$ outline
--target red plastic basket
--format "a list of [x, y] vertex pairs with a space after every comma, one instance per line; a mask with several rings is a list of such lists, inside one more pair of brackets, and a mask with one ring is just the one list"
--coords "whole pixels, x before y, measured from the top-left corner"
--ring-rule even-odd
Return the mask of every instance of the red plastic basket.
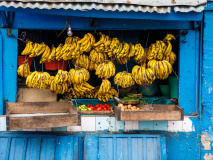
[[45, 69], [48, 70], [55, 70], [59, 69], [66, 70], [67, 69], [68, 61], [66, 61], [62, 60], [58, 61], [54, 60], [56, 61], [46, 62], [45, 63]]
[[23, 56], [18, 56], [18, 65], [19, 67], [22, 63], [23, 64], [24, 61], [28, 59], [28, 63], [30, 67], [31, 67], [33, 59], [33, 57]]

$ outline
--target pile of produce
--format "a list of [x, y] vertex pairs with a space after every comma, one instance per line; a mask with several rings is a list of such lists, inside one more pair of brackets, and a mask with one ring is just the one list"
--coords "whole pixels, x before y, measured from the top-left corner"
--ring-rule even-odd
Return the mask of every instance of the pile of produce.
[[132, 104], [126, 105], [124, 105], [120, 103], [118, 104], [118, 108], [121, 108], [122, 111], [136, 111], [140, 110], [140, 108], [135, 106], [130, 105]]
[[95, 106], [88, 104], [86, 105], [82, 105], [78, 107], [76, 107], [77, 110], [82, 111], [109, 111], [113, 110], [113, 107], [109, 104], [96, 104]]

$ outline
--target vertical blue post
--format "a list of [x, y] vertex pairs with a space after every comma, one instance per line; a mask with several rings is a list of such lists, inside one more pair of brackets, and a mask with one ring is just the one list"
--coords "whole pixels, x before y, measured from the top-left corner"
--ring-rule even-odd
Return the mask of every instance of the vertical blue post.
[[84, 147], [84, 160], [98, 160], [99, 155], [97, 154], [99, 154], [98, 150], [99, 152], [98, 143], [98, 138], [100, 138], [96, 135], [87, 135], [85, 136]]
[[3, 46], [2, 40], [2, 36], [0, 33], [0, 115], [3, 115], [3, 107], [4, 103], [3, 94], [3, 48], [2, 44]]
[[[0, 31], [0, 33], [2, 37], [2, 46], [1, 43], [1, 39], [0, 42], [1, 47], [0, 50], [0, 54], [1, 58], [0, 63], [0, 72], [1, 70], [0, 81], [1, 81], [0, 85], [4, 85], [0, 89], [1, 94], [0, 95], [1, 96], [0, 103], [0, 115], [4, 114], [3, 113], [4, 104], [4, 100], [5, 98], [8, 99], [9, 102], [15, 102], [16, 98], [17, 86], [17, 69], [18, 49], [18, 43], [16, 38], [12, 38], [7, 36], [7, 30], [9, 30], [5, 28], [1, 28]], [[11, 29], [11, 33], [17, 37], [18, 35], [18, 29]], [[1, 78], [1, 74], [2, 76], [2, 81]], [[2, 52], [2, 56], [1, 54]]]

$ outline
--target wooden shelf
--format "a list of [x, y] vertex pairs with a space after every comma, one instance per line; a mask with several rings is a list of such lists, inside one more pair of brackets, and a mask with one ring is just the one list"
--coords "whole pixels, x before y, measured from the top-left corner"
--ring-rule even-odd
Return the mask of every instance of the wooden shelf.
[[6, 99], [5, 103], [6, 107], [6, 116], [7, 130], [27, 129], [36, 128], [49, 128], [53, 127], [72, 126], [76, 126], [81, 124], [81, 117], [80, 112], [76, 110], [75, 106], [70, 102], [8, 102]]
[[81, 115], [114, 115], [114, 112], [112, 111], [80, 111], [81, 113]]
[[114, 105], [115, 117], [116, 117], [118, 121], [154, 121], [152, 120], [161, 121], [180, 121], [184, 119], [184, 109], [176, 105], [165, 105], [159, 104], [161, 105], [152, 105], [153, 109], [154, 110], [144, 111], [140, 110], [136, 111], [122, 111], [118, 106]]

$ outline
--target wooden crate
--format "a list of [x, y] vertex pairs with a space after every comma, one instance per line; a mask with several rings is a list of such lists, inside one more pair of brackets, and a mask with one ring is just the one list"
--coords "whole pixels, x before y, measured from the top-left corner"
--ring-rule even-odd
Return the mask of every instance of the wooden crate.
[[57, 94], [53, 93], [50, 89], [44, 89], [44, 90], [32, 88], [19, 88], [18, 93], [17, 103], [18, 102], [56, 102], [57, 100]]
[[184, 120], [184, 109], [176, 105], [164, 105], [160, 104], [158, 105], [152, 105], [153, 109], [154, 110], [146, 111], [123, 111], [115, 105], [114, 104], [115, 117], [116, 117], [118, 121], [151, 121], [155, 120], [162, 121], [179, 121]]
[[81, 113], [81, 115], [114, 115], [114, 112], [112, 111], [80, 111]]
[[55, 127], [70, 126], [74, 126], [81, 125], [81, 117], [80, 112], [76, 110], [75, 106], [70, 102], [9, 102], [5, 99], [6, 113], [6, 118], [7, 130], [27, 129], [36, 128], [48, 128]]

